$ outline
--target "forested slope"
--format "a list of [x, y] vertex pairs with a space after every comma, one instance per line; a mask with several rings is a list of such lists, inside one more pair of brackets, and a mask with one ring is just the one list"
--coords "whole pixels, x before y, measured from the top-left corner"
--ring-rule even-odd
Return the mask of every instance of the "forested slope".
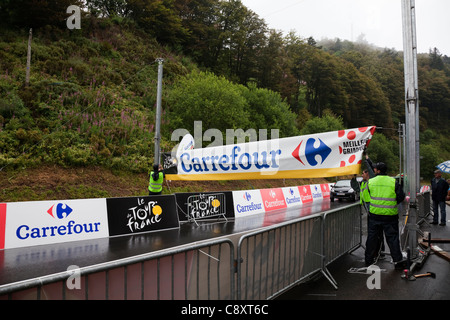
[[[193, 121], [202, 121], [203, 132], [214, 127], [225, 135], [227, 129], [279, 129], [281, 137], [369, 125], [384, 127], [375, 136], [368, 152], [373, 160], [387, 162], [393, 174], [397, 170], [399, 154], [397, 127], [404, 119], [403, 54], [394, 50], [336, 39], [318, 42], [311, 38], [304, 38], [292, 32], [287, 34], [268, 28], [264, 20], [236, 0], [171, 0], [153, 1], [131, 0], [52, 1], [10, 0], [0, 3], [0, 167], [3, 173], [8, 171], [8, 183], [14, 183], [9, 172], [26, 168], [79, 168], [96, 166], [115, 171], [145, 174], [153, 162], [154, 134], [157, 70], [156, 58], [164, 58], [163, 118], [162, 123], [162, 151], [169, 151], [178, 141], [171, 141], [174, 130], [184, 128], [193, 133]], [[421, 175], [428, 180], [435, 165], [450, 158], [449, 136], [450, 94], [450, 59], [435, 48], [419, 56], [420, 123], [421, 137]], [[68, 29], [66, 7], [76, 4], [82, 8], [81, 29]], [[33, 28], [31, 65], [29, 85], [25, 83], [29, 28]]]

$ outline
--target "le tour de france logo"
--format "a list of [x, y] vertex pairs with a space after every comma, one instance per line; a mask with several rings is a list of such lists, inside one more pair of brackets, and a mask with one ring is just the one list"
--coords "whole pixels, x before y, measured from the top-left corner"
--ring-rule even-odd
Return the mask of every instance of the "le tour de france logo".
[[128, 209], [127, 220], [127, 225], [129, 229], [132, 233], [141, 231], [145, 231], [146, 227], [154, 225], [160, 223], [162, 219], [163, 210], [161, 206], [158, 201], [152, 200], [149, 201], [144, 198], [137, 198], [137, 205], [132, 206]]
[[190, 197], [188, 200], [189, 215], [195, 219], [208, 217], [226, 213], [222, 210], [224, 210], [223, 204], [225, 201], [224, 194], [209, 194], [207, 195], [201, 194], [198, 196]]

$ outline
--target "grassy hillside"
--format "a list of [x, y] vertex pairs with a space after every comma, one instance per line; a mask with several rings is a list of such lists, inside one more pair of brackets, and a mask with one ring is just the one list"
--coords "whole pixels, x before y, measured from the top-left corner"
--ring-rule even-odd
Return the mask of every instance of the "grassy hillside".
[[[196, 67], [187, 58], [175, 55], [133, 26], [111, 20], [95, 21], [93, 25], [76, 32], [49, 27], [39, 30], [33, 34], [30, 84], [25, 86], [27, 40], [27, 33], [9, 31], [0, 43], [0, 150], [0, 201], [14, 201], [106, 197], [147, 195], [148, 172], [153, 160], [157, 66], [154, 59], [161, 57], [165, 58], [164, 71], [164, 87], [168, 89], [177, 76], [185, 74]], [[233, 182], [172, 182], [165, 185], [164, 193], [196, 191], [209, 191], [306, 184], [312, 180]], [[161, 148], [170, 150], [169, 142], [164, 140]], [[163, 116], [163, 124], [168, 119]]]
[[[147, 195], [148, 176], [144, 173], [136, 173], [120, 170], [113, 170], [101, 167], [92, 166], [73, 168], [66, 168], [55, 165], [48, 165], [37, 168], [32, 168], [10, 171], [0, 171], [0, 202], [9, 202], [37, 200], [78, 199], [112, 197], [123, 197]], [[285, 180], [221, 181], [192, 182], [174, 181], [166, 181], [163, 188], [163, 194], [171, 194], [177, 192], [198, 192], [244, 190], [274, 187], [283, 187], [328, 182], [324, 179], [287, 179]]]
[[181, 63], [182, 58], [175, 56], [132, 26], [124, 24], [119, 27], [113, 20], [95, 21], [96, 26], [87, 27], [80, 31], [62, 30], [50, 27], [37, 30], [33, 36], [30, 85], [25, 86], [27, 39], [24, 32], [9, 32], [0, 44], [0, 147], [0, 167], [6, 169], [34, 166], [48, 163], [71, 167], [76, 166], [96, 165], [139, 172], [146, 170], [153, 159], [154, 108], [156, 92], [157, 66], [154, 59], [161, 56], [166, 59], [164, 80], [167, 87], [177, 75], [186, 73], [190, 63]]

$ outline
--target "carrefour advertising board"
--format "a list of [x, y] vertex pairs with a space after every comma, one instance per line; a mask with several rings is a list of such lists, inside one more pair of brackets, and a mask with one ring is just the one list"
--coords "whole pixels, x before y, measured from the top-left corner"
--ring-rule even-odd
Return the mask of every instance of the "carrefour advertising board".
[[329, 199], [330, 197], [330, 184], [326, 183], [325, 184], [321, 184], [320, 186], [322, 194], [323, 199]]
[[273, 188], [271, 189], [262, 189], [260, 190], [263, 202], [265, 208], [265, 212], [274, 210], [287, 208], [286, 201], [283, 192], [281, 188]]
[[42, 201], [7, 203], [0, 204], [0, 245], [0, 249], [4, 249], [28, 246], [40, 245], [63, 242], [100, 238], [109, 236], [107, 217], [106, 199], [85, 199], [83, 200], [68, 200]]
[[313, 202], [313, 198], [310, 185], [303, 185], [305, 186], [301, 186], [297, 187], [299, 188], [300, 197], [303, 204]]
[[172, 171], [166, 174], [167, 180], [226, 180], [263, 179], [309, 178], [341, 176], [359, 173], [361, 164], [363, 150], [370, 142], [375, 131], [375, 126], [358, 128], [308, 135], [261, 141], [196, 149], [189, 148], [176, 153], [173, 160]]
[[314, 184], [310, 186], [311, 190], [312, 198], [313, 196], [313, 201], [320, 200], [322, 200], [323, 199], [321, 185], [319, 184]]
[[235, 217], [237, 218], [247, 216], [254, 214], [264, 213], [265, 209], [260, 191], [261, 190], [246, 190], [244, 191], [233, 191], [233, 198]]
[[302, 204], [302, 203], [298, 187], [297, 186], [294, 186], [290, 187], [286, 187], [282, 188], [287, 207], [289, 208], [298, 206]]

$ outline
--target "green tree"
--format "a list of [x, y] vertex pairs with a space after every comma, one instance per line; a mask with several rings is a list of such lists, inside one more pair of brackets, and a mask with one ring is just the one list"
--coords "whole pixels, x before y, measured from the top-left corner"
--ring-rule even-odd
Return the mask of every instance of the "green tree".
[[265, 45], [267, 28], [265, 22], [258, 17], [255, 13], [245, 7], [240, 0], [231, 0], [229, 1], [219, 1], [217, 23], [218, 33], [216, 39], [211, 39], [211, 58], [212, 63], [211, 68], [215, 73], [226, 76], [244, 85], [250, 79], [257, 76], [257, 62], [259, 58], [259, 50]]
[[445, 75], [444, 71], [434, 69], [428, 70], [420, 67], [419, 87], [420, 85], [419, 95], [420, 101], [419, 106], [423, 108], [427, 108], [429, 113], [428, 119], [428, 126], [437, 127], [441, 124], [449, 121], [450, 117], [450, 78]]
[[183, 128], [192, 133], [194, 129], [194, 121], [202, 121], [202, 130], [215, 129], [219, 129], [224, 135], [227, 129], [236, 129], [240, 128], [244, 129], [250, 127], [249, 115], [246, 111], [248, 107], [246, 100], [241, 93], [239, 86], [234, 84], [223, 77], [219, 77], [211, 73], [199, 72], [194, 72], [182, 78], [175, 84], [174, 88], [170, 91], [167, 102], [171, 121], [170, 125], [172, 130]]
[[443, 70], [445, 66], [443, 60], [442, 61], [442, 56], [437, 48], [436, 47], [432, 50], [430, 49], [429, 53], [430, 63], [430, 67], [434, 69], [441, 70]]
[[300, 134], [303, 135], [327, 132], [340, 130], [345, 128], [341, 117], [334, 115], [331, 111], [327, 109], [328, 110], [324, 110], [322, 117], [313, 117], [307, 121], [302, 129], [301, 128]]
[[313, 115], [320, 117], [322, 112], [328, 105], [329, 99], [332, 96], [329, 94], [336, 94], [338, 91], [337, 75], [335, 66], [329, 54], [326, 53], [310, 45], [301, 44], [300, 54], [294, 61], [294, 72], [299, 82], [304, 82], [306, 85], [306, 98], [309, 110]]
[[398, 154], [399, 150], [398, 142], [393, 139], [389, 139], [382, 133], [375, 133], [372, 138], [367, 149], [367, 153], [374, 164], [378, 162], [383, 162], [387, 165], [388, 169], [388, 173], [392, 175], [397, 174], [399, 170], [399, 158]]
[[298, 82], [292, 72], [292, 60], [289, 56], [285, 39], [282, 33], [270, 29], [266, 45], [261, 47], [258, 62], [258, 71], [257, 82], [260, 87], [267, 88], [273, 91], [279, 92], [281, 95], [287, 102], [293, 112], [297, 112], [300, 108], [304, 106], [304, 94], [299, 101], [299, 87]]
[[420, 162], [420, 176], [424, 178], [425, 182], [429, 182], [433, 177], [433, 173], [435, 169], [436, 171], [436, 166], [444, 161], [448, 160], [443, 157], [439, 149], [435, 145], [429, 144], [420, 144], [420, 153], [421, 157]]
[[3, 0], [0, 5], [1, 17], [5, 19], [3, 22], [7, 27], [32, 28], [39, 28], [48, 25], [60, 27], [66, 27], [66, 19], [70, 15], [66, 13], [67, 9], [70, 5], [77, 5], [83, 8], [83, 2], [80, 0]]
[[129, 7], [126, 0], [86, 0], [87, 7], [91, 13], [97, 16], [109, 16], [107, 17], [119, 16], [126, 17], [129, 13]]
[[279, 93], [263, 88], [257, 88], [255, 84], [249, 84], [248, 88], [241, 86], [243, 94], [247, 102], [248, 107], [247, 112], [251, 121], [252, 128], [257, 129], [279, 129], [280, 137], [286, 137], [298, 135], [298, 130], [296, 124], [296, 115], [290, 111], [289, 106], [282, 98]]
[[189, 32], [183, 25], [179, 14], [176, 9], [174, 0], [128, 0], [128, 4], [129, 16], [139, 24], [146, 32], [151, 34], [160, 42], [164, 44], [178, 45], [183, 43]]
[[217, 27], [219, 12], [219, 2], [216, 0], [175, 0], [175, 6], [180, 16], [183, 27], [188, 30], [183, 47], [183, 51], [197, 62], [201, 67], [210, 67], [214, 65], [212, 60], [211, 49], [214, 47], [220, 31]]

